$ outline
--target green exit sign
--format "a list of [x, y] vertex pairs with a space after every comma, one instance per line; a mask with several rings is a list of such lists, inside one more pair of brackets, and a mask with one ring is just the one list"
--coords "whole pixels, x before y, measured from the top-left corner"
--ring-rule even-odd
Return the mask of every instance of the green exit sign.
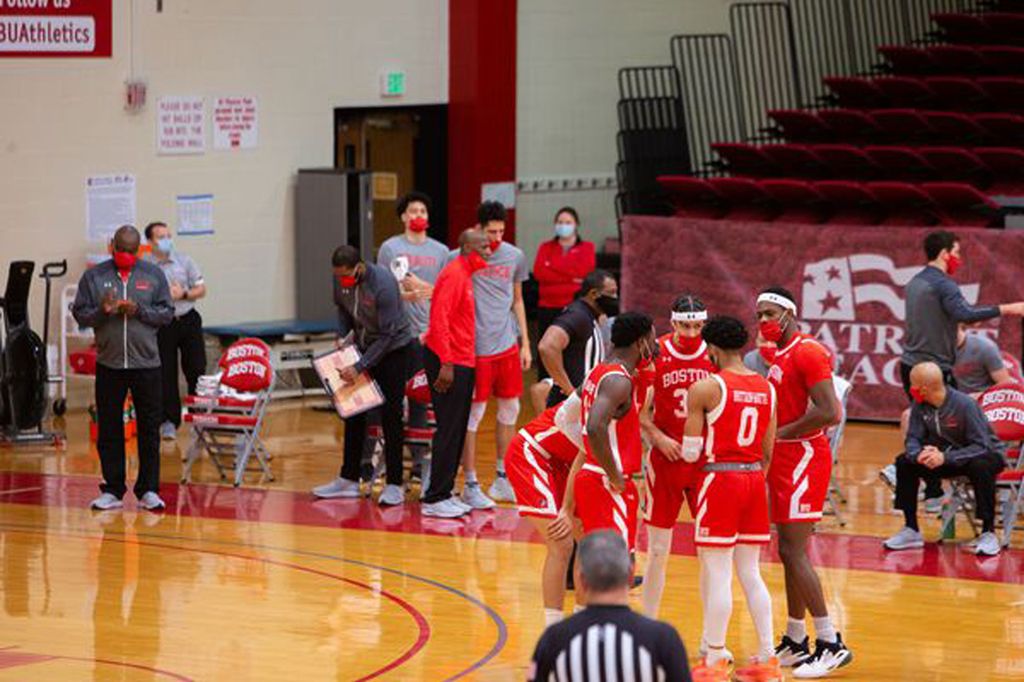
[[381, 95], [385, 97], [396, 97], [404, 95], [406, 90], [406, 72], [399, 70], [388, 70], [381, 74]]

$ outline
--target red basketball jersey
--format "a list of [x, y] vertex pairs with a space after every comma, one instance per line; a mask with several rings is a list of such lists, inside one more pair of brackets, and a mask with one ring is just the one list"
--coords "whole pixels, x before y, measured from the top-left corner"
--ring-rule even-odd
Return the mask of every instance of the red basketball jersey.
[[762, 443], [769, 426], [775, 399], [775, 390], [767, 380], [758, 375], [740, 375], [727, 370], [714, 376], [722, 392], [722, 399], [718, 406], [708, 414], [705, 453], [708, 462], [757, 462], [763, 458]]
[[[627, 477], [640, 470], [642, 457], [642, 445], [636, 392], [634, 389], [630, 406], [626, 414], [618, 419], [613, 419], [609, 425], [609, 441], [612, 455], [622, 474]], [[583, 440], [586, 451], [586, 463], [592, 467], [602, 467], [594, 455], [587, 435], [586, 426], [593, 405], [602, 382], [608, 376], [622, 376], [629, 380], [633, 386], [633, 378], [620, 363], [602, 363], [593, 369], [584, 381], [581, 393], [581, 419], [583, 427]]]
[[658, 429], [674, 440], [681, 442], [686, 421], [688, 392], [692, 385], [717, 371], [708, 356], [706, 344], [702, 342], [699, 349], [692, 355], [684, 354], [672, 341], [673, 334], [669, 333], [658, 339], [660, 353], [657, 359], [645, 367], [642, 374], [642, 388], [640, 395], [642, 399], [646, 397], [648, 387], [653, 387], [653, 420]]
[[539, 451], [543, 456], [571, 465], [580, 449], [555, 425], [555, 416], [561, 405], [557, 405], [544, 411], [533, 420], [524, 426], [519, 432], [528, 443]]
[[[769, 369], [768, 378], [775, 388], [778, 398], [777, 421], [779, 428], [797, 420], [807, 412], [809, 401], [809, 392], [812, 387], [824, 380], [832, 378], [832, 362], [830, 353], [823, 345], [808, 335], [797, 333], [786, 347], [779, 350], [772, 365]], [[819, 431], [801, 436], [799, 440], [808, 440], [824, 433]]]

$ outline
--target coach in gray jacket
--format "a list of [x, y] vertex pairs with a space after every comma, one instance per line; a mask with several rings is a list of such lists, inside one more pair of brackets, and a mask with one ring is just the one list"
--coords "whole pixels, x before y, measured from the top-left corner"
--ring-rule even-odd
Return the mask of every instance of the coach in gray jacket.
[[174, 310], [166, 277], [157, 265], [137, 260], [141, 234], [133, 227], [125, 224], [114, 235], [112, 257], [87, 270], [80, 279], [72, 313], [80, 326], [94, 328], [97, 347], [95, 398], [98, 420], [97, 446], [104, 480], [100, 486], [101, 494], [90, 505], [101, 510], [120, 509], [126, 489], [123, 407], [127, 393], [131, 392], [137, 420], [139, 470], [134, 489], [140, 508], [156, 511], [166, 506], [159, 496], [159, 427], [162, 414], [161, 365], [157, 339], [158, 329], [172, 321]]

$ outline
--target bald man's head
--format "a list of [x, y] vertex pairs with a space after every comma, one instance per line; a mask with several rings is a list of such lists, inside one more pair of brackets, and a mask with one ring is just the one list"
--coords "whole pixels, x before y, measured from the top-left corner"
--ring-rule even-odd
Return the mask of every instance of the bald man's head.
[[138, 252], [141, 241], [141, 236], [137, 229], [131, 225], [122, 225], [115, 233], [113, 239], [113, 250], [134, 254]]
[[460, 235], [459, 240], [460, 250], [463, 256], [472, 253], [477, 253], [486, 260], [491, 254], [487, 238], [483, 231], [477, 228], [472, 228], [464, 230]]
[[910, 377], [912, 393], [916, 393], [920, 397], [920, 401], [928, 403], [938, 407], [945, 401], [946, 389], [942, 369], [934, 362], [924, 362], [916, 365], [911, 370]]

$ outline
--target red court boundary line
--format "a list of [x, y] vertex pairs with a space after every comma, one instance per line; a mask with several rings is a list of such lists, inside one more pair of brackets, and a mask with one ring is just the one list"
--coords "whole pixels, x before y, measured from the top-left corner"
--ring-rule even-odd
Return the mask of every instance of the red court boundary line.
[[[145, 546], [164, 549], [214, 555], [259, 562], [295, 570], [346, 583], [380, 595], [395, 603], [408, 613], [418, 625], [418, 635], [416, 641], [403, 654], [386, 665], [354, 681], [363, 682], [376, 678], [402, 665], [422, 650], [430, 639], [431, 633], [429, 622], [423, 614], [410, 603], [387, 591], [362, 582], [313, 568], [263, 557], [255, 557], [238, 553], [127, 539], [122, 537], [110, 537], [72, 533], [57, 531], [60, 536], [102, 542], [114, 542], [120, 544]], [[41, 529], [36, 531], [8, 528], [7, 532], [11, 532], [29, 535], [44, 535], [53, 531], [49, 529]], [[61, 656], [73, 660], [108, 662], [104, 660]], [[131, 664], [124, 665], [145, 670], [157, 670]], [[178, 676], [184, 680], [191, 679]]]
[[[416, 503], [383, 509], [366, 497], [354, 500], [314, 500], [310, 494], [295, 491], [196, 484], [185, 486], [165, 482], [160, 488], [168, 506], [166, 515], [252, 522], [265, 522], [316, 527], [464, 537], [543, 544], [543, 540], [530, 523], [520, 518], [514, 508], [503, 507], [490, 512], [475, 512], [467, 519], [450, 520], [423, 518]], [[882, 537], [821, 532], [811, 536], [809, 551], [813, 564], [828, 568], [893, 573], [916, 576], [1024, 585], [1024, 551], [1016, 549], [1004, 550], [999, 557], [977, 557], [951, 545], [927, 544], [924, 549], [894, 552], [882, 549]], [[0, 490], [33, 487], [40, 488], [0, 497], [3, 503], [45, 506], [87, 508], [90, 500], [97, 494], [98, 477], [12, 472], [0, 472]], [[696, 556], [691, 523], [678, 523], [673, 537], [672, 554]], [[762, 551], [762, 562], [779, 563], [774, 533], [771, 544]]]

